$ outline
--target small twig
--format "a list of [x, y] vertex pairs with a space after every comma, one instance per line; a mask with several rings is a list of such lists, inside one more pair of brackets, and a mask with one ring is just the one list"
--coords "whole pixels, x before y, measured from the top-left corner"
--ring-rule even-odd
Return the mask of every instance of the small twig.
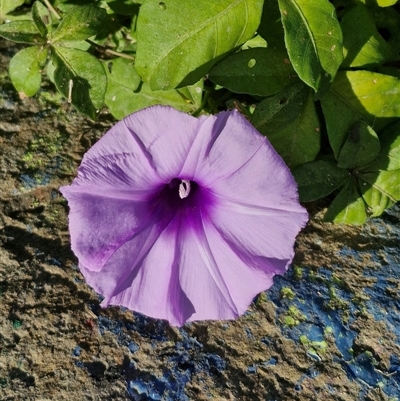
[[117, 56], [128, 59], [134, 61], [135, 59], [136, 58], [127, 54], [115, 51], [104, 47], [104, 52], [108, 54]]
[[50, 0], [43, 0], [43, 1], [48, 9], [52, 12], [57, 19], [61, 19], [61, 17], [51, 4], [49, 1]]
[[108, 54], [121, 57], [124, 58], [134, 61], [135, 59], [136, 58], [127, 54], [115, 51], [104, 46], [98, 44], [89, 39], [85, 40], [90, 44], [96, 47], [100, 50], [107, 54]]

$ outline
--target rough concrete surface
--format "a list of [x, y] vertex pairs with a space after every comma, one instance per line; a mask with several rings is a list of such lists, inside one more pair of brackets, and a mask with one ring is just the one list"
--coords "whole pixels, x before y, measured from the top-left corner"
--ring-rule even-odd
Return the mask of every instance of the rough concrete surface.
[[400, 400], [400, 327], [399, 272], [400, 207], [395, 206], [380, 218], [372, 220], [362, 227], [336, 226], [322, 222], [323, 203], [310, 207], [311, 221], [298, 238], [294, 263], [285, 276], [276, 278], [274, 287], [258, 297], [244, 316], [234, 321], [197, 322], [178, 329], [119, 307], [99, 308], [100, 298], [84, 281], [70, 247], [67, 223], [67, 204], [58, 191], [59, 186], [71, 182], [84, 152], [107, 131], [113, 120], [104, 112], [95, 123], [80, 116], [46, 84], [35, 98], [21, 100], [4, 72], [12, 51], [4, 43], [1, 49], [0, 128], [0, 400], [14, 401], [83, 400], [233, 400], [279, 401], [310, 400], [367, 401]]

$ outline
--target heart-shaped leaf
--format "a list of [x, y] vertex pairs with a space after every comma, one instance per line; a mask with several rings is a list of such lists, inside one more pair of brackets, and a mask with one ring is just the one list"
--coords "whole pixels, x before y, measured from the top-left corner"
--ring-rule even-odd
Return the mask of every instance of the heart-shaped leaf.
[[253, 36], [260, 22], [263, 4], [263, 0], [221, 0], [214, 2], [206, 0], [189, 1], [185, 0], [163, 0], [162, 2], [151, 0], [144, 2], [140, 9], [137, 26], [137, 50], [136, 69], [146, 83], [147, 81], [153, 90], [162, 89], [168, 89], [190, 85], [200, 80], [221, 57], [244, 43]]

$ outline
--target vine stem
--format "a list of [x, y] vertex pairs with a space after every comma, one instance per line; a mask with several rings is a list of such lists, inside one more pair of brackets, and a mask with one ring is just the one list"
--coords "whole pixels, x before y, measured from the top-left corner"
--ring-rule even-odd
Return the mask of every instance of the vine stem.
[[89, 39], [85, 40], [90, 44], [98, 48], [105, 53], [108, 54], [121, 57], [127, 59], [134, 61], [135, 59], [135, 57], [131, 56], [130, 55], [109, 49], [106, 47], [98, 44]]
[[52, 12], [57, 19], [61, 19], [61, 16], [59, 14], [51, 4], [49, 1], [50, 0], [43, 0], [43, 1], [48, 9]]

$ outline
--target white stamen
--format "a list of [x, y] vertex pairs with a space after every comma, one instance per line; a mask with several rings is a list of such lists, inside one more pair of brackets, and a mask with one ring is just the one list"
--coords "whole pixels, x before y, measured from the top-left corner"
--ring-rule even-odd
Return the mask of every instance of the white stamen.
[[183, 199], [187, 197], [190, 193], [191, 188], [189, 180], [182, 180], [180, 185], [179, 186], [179, 195], [181, 199]]

